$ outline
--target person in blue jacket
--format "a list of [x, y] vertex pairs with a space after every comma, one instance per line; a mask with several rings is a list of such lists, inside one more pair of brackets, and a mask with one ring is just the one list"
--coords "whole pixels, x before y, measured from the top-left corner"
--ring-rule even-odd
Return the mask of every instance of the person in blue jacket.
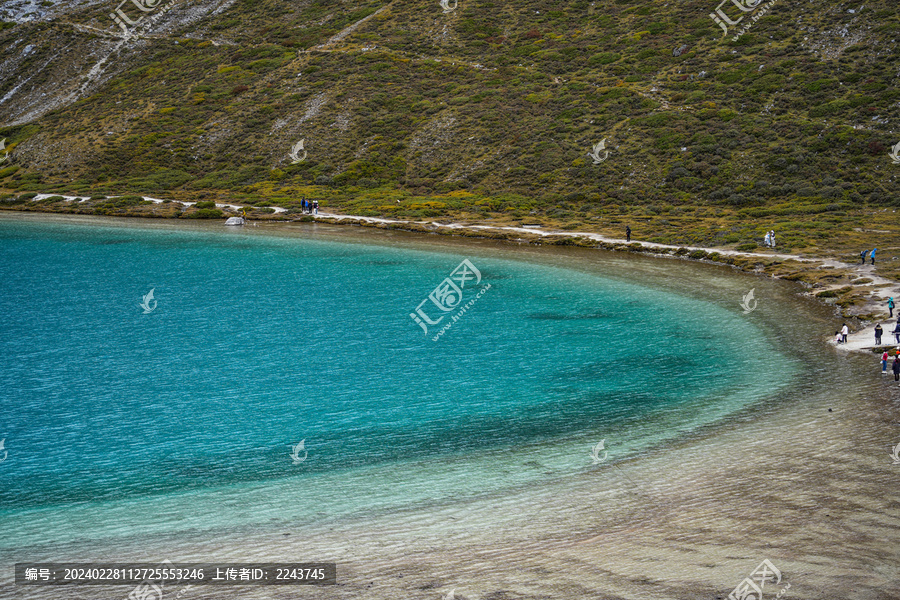
[[875, 263], [875, 256], [877, 249], [878, 248], [873, 248], [870, 253], [871, 263], [873, 266]]

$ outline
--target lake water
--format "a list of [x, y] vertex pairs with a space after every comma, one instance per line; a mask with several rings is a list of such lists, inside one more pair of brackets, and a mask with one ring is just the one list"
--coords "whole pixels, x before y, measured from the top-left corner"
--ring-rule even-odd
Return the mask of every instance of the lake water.
[[[774, 395], [793, 382], [801, 363], [775, 347], [755, 316], [741, 313], [739, 291], [693, 284], [673, 285], [667, 261], [630, 279], [625, 256], [591, 269], [483, 247], [439, 247], [318, 235], [311, 228], [280, 236], [216, 227], [3, 217], [0, 221], [0, 313], [5, 318], [0, 343], [0, 433], [8, 458], [0, 464], [0, 549], [35, 548], [191, 531], [207, 536], [248, 527], [310, 524], [474, 501], [564, 479], [592, 467], [591, 448], [605, 439], [599, 459], [613, 462], [653, 451], [668, 441], [689, 436]], [[427, 298], [468, 258], [470, 279], [456, 277], [462, 303], [447, 313]], [[426, 334], [410, 314], [420, 307], [431, 320], [446, 316]], [[436, 334], [455, 314], [459, 318], [435, 341]], [[143, 309], [141, 303], [151, 289], [154, 297]]]

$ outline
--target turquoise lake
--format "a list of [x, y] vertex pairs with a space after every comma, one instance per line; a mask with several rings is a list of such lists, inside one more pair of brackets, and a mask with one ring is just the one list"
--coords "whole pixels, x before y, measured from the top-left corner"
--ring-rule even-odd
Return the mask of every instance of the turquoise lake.
[[[591, 467], [590, 449], [603, 438], [611, 461], [637, 455], [743, 410], [790, 383], [799, 365], [777, 350], [738, 306], [739, 296], [719, 304], [616, 275], [607, 276], [480, 248], [453, 251], [292, 234], [282, 235], [207, 227], [145, 226], [0, 218], [0, 313], [5, 318], [0, 343], [0, 433], [8, 457], [0, 465], [0, 547], [10, 549], [122, 537], [331, 520], [453, 502], [535, 485]], [[467, 258], [481, 278], [466, 280], [458, 307], [445, 313], [427, 298]], [[431, 319], [449, 315], [425, 333], [410, 315], [421, 305]], [[436, 332], [474, 298], [466, 312], [435, 342]], [[154, 298], [147, 313], [140, 303], [152, 289]], [[304, 449], [294, 461], [291, 449], [303, 439]]]

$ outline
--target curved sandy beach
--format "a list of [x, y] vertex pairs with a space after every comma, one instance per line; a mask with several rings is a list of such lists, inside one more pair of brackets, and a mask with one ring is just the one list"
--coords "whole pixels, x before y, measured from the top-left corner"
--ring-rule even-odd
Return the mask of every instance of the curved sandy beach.
[[[807, 371], [794, 386], [751, 410], [629, 460], [617, 460], [613, 450], [609, 461], [593, 467], [586, 447], [583, 470], [553, 482], [503, 495], [388, 516], [362, 515], [349, 521], [312, 526], [218, 532], [214, 537], [188, 530], [177, 535], [28, 549], [8, 557], [6, 562], [35, 561], [234, 562], [337, 561], [339, 585], [319, 588], [191, 587], [178, 597], [204, 599], [231, 597], [268, 599], [307, 598], [403, 598], [439, 600], [452, 591], [456, 599], [723, 599], [766, 558], [783, 573], [778, 589], [765, 589], [765, 599], [785, 589], [784, 598], [884, 600], [900, 597], [900, 506], [895, 495], [900, 468], [889, 455], [900, 439], [900, 387], [878, 374], [872, 354], [836, 353], [817, 334], [836, 320], [827, 308], [798, 296], [798, 286], [736, 273], [721, 266], [680, 263], [677, 273], [696, 273], [697, 280], [671, 283], [699, 295], [709, 283], [730, 281], [739, 288], [756, 286], [762, 307], [752, 314], [780, 347], [802, 359]], [[121, 587], [40, 588], [18, 589], [11, 585], [11, 569], [4, 569], [0, 598], [62, 598], [123, 599], [131, 589]], [[598, 252], [584, 249], [506, 248], [510, 254], [548, 254], [576, 268], [591, 269]], [[667, 272], [672, 263], [637, 255], [603, 253], [605, 261]], [[391, 232], [392, 240], [459, 248], [475, 241]], [[328, 235], [329, 226], [309, 225], [304, 235]], [[361, 231], [362, 241], [384, 239], [384, 231]], [[533, 456], [503, 456], [499, 460], [527, 461]]]

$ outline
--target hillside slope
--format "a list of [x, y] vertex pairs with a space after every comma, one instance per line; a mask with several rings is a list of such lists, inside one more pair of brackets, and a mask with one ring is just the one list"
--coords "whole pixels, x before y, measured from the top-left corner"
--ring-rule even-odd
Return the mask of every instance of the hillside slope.
[[[627, 217], [655, 241], [715, 244], [746, 243], [777, 223], [789, 248], [815, 247], [817, 240], [865, 222], [894, 235], [888, 210], [900, 205], [896, 185], [900, 167], [888, 155], [900, 139], [900, 16], [892, 0], [826, 5], [808, 0], [775, 0], [743, 13], [731, 3], [719, 5], [731, 20], [744, 13], [749, 32], [732, 27], [727, 37], [710, 16], [718, 4], [707, 0], [521, 1], [462, 0], [446, 13], [437, 0], [323, 1], [173, 0], [153, 4], [153, 24], [124, 31], [109, 17], [116, 5], [87, 2], [36, 20], [6, 24], [0, 34], [6, 57], [0, 64], [0, 134], [12, 152], [0, 184], [9, 193], [56, 191], [82, 194], [145, 193], [180, 199], [206, 198], [294, 207], [300, 195], [315, 196], [331, 207], [366, 215], [546, 221], [574, 228]], [[302, 138], [307, 158], [293, 165], [289, 151]], [[601, 140], [600, 163], [587, 156]]]

